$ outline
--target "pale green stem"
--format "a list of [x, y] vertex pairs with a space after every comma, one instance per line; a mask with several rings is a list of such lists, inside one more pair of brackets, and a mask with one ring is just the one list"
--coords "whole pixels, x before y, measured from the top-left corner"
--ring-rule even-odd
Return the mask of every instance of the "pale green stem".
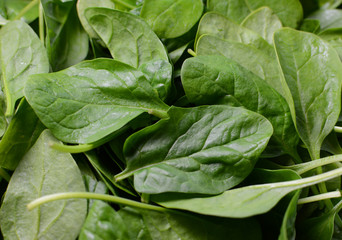
[[45, 46], [45, 37], [44, 24], [45, 26], [44, 21], [44, 13], [43, 8], [41, 2], [39, 5], [39, 36], [41, 41], [44, 46]]
[[336, 198], [342, 197], [341, 192], [337, 190], [337, 191], [325, 193], [313, 196], [302, 198], [298, 200], [297, 204], [303, 204], [310, 203], [327, 199]]
[[148, 113], [151, 115], [153, 115], [161, 119], [164, 119], [169, 118], [169, 114], [168, 116], [167, 111], [159, 110], [152, 109], [148, 110]]
[[192, 49], [188, 49], [187, 51], [191, 56], [196, 57], [197, 55]]
[[34, 0], [32, 1], [23, 8], [19, 13], [13, 20], [17, 20], [24, 16], [24, 15], [36, 5], [39, 3], [39, 0]]
[[119, 0], [111, 0], [115, 3], [121, 5], [131, 10], [135, 9], [137, 7], [126, 2]]
[[342, 127], [336, 126], [334, 127], [334, 131], [338, 133], [342, 133]]
[[64, 193], [60, 193], [48, 195], [39, 198], [31, 202], [27, 205], [28, 210], [31, 210], [41, 205], [42, 204], [58, 200], [73, 199], [77, 198], [90, 199], [94, 199], [106, 201], [124, 205], [127, 206], [139, 208], [144, 209], [157, 211], [161, 212], [165, 212], [169, 211], [168, 209], [161, 207], [148, 204], [142, 203], [127, 199], [115, 196], [110, 195], [93, 193], [85, 192], [66, 192]]

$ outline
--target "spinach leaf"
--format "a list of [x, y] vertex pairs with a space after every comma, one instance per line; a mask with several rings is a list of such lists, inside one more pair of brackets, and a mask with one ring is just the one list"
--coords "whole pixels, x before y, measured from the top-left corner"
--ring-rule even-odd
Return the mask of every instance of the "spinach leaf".
[[5, 134], [0, 142], [0, 167], [12, 170], [16, 168], [18, 164], [27, 151], [31, 148], [45, 127], [39, 120], [30, 106], [26, 100], [22, 100], [19, 106], [17, 111], [11, 121]]
[[[334, 48], [337, 52], [341, 60], [342, 60], [342, 28], [333, 28], [335, 29], [328, 29], [318, 34], [318, 36], [327, 41], [328, 41], [330, 45], [334, 47]], [[342, 25], [340, 26], [342, 27]]]
[[[204, 15], [201, 20], [198, 29], [196, 39], [198, 39], [204, 35], [211, 35], [227, 40], [235, 42], [240, 42], [246, 45], [263, 51], [271, 56], [274, 56], [274, 50], [260, 35], [249, 29], [239, 25], [220, 14], [213, 12], [209, 12]], [[197, 44], [198, 40], [196, 40], [195, 47]]]
[[268, 43], [272, 45], [273, 43], [273, 36], [274, 32], [282, 27], [282, 24], [277, 15], [270, 8], [266, 7], [262, 7], [252, 12], [245, 18], [241, 24], [241, 26], [245, 27], [257, 33], [265, 39]]
[[35, 75], [31, 77], [26, 85], [25, 94], [28, 101], [40, 119], [52, 132], [56, 137], [65, 142], [74, 143], [90, 143], [95, 142], [117, 130], [142, 113], [147, 112], [163, 117], [165, 116], [168, 106], [161, 102], [142, 73], [127, 65], [117, 61], [109, 59], [97, 59], [90, 61], [86, 61], [62, 71], [55, 73]]
[[197, 197], [187, 196], [181, 197], [177, 195], [173, 196], [170, 193], [168, 196], [164, 195], [151, 195], [151, 200], [165, 207], [170, 208], [181, 209], [207, 215], [236, 218], [243, 218], [267, 212], [277, 204], [284, 196], [293, 191], [317, 184], [342, 175], [342, 169], [337, 169], [325, 173], [302, 179], [275, 183], [247, 186], [226, 191], [221, 194], [215, 196], [201, 197]]
[[297, 191], [291, 199], [291, 200], [285, 213], [280, 231], [280, 234], [278, 240], [294, 240], [296, 239], [296, 235], [295, 224], [297, 213], [297, 202], [301, 192], [302, 191], [298, 190]]
[[154, 32], [161, 38], [175, 38], [180, 36], [184, 34], [190, 30], [200, 18], [202, 14], [203, 10], [203, 5], [202, 0], [145, 0], [143, 6], [141, 13], [141, 17], [145, 19], [147, 23], [151, 26]]
[[332, 28], [341, 28], [342, 26], [342, 10], [338, 9], [328, 9], [324, 10], [316, 11], [307, 18], [319, 20], [320, 22], [321, 31]]
[[221, 55], [231, 59], [235, 61], [247, 69], [266, 81], [269, 85], [275, 89], [283, 96], [285, 95], [284, 90], [281, 83], [281, 78], [278, 65], [275, 58], [272, 57], [263, 51], [259, 50], [254, 47], [241, 43], [228, 40], [224, 40], [214, 36], [204, 35], [199, 38], [196, 48], [197, 55]]
[[[1, 0], [1, 1], [4, 6], [7, 17], [7, 18], [12, 20], [16, 18], [22, 11], [24, 8], [30, 4], [32, 4], [33, 0]], [[34, 6], [33, 6], [24, 14], [22, 18], [27, 22], [29, 23], [35, 20], [38, 16], [38, 1], [35, 1]]]
[[208, 0], [208, 10], [218, 12], [239, 23], [241, 23], [246, 16], [251, 12], [261, 7], [266, 6], [272, 9], [282, 22], [284, 26], [288, 26], [294, 28], [298, 26], [301, 21], [303, 17], [303, 10], [299, 0], [281, 0], [277, 1], [269, 0], [247, 0], [243, 1], [239, 0], [229, 0], [231, 1], [223, 0]]
[[87, 8], [96, 7], [101, 7], [105, 8], [114, 9], [115, 8], [115, 4], [110, 0], [103, 0], [99, 1], [89, 0], [78, 0], [77, 3], [77, 11], [79, 19], [85, 31], [86, 31], [90, 38], [96, 38], [96, 39], [100, 38], [97, 34], [89, 24], [87, 19], [85, 15], [85, 11]]
[[35, 144], [29, 151], [22, 160], [11, 177], [0, 212], [0, 221], [1, 229], [5, 239], [55, 239], [72, 240], [76, 238], [85, 218], [87, 207], [86, 200], [69, 200], [50, 203], [31, 211], [27, 210], [26, 205], [31, 201], [41, 196], [57, 192], [84, 191], [84, 184], [79, 170], [70, 154], [61, 152], [54, 150], [49, 147], [49, 142], [56, 141], [52, 136], [49, 131], [44, 131]]
[[124, 152], [127, 163], [125, 171], [115, 176], [116, 180], [124, 179], [134, 174], [134, 187], [138, 192], [151, 193], [174, 192], [217, 194], [238, 184], [251, 172], [259, 156], [266, 146], [269, 139], [272, 134], [272, 125], [262, 116], [242, 108], [235, 108], [226, 106], [212, 105], [186, 109], [171, 107], [168, 113], [171, 118], [162, 120], [157, 123], [138, 132], [129, 137], [125, 143]]
[[80, 240], [97, 239], [128, 239], [128, 230], [125, 225], [121, 217], [111, 206], [104, 202], [100, 201], [95, 201], [93, 205], [88, 214], [84, 224], [81, 230], [79, 238]]
[[200, 56], [193, 58], [188, 58], [184, 63], [182, 69], [182, 83], [187, 97], [190, 102], [198, 104], [227, 104], [236, 103], [250, 110], [258, 113], [264, 116], [272, 123], [274, 131], [270, 145], [275, 146], [280, 145], [284, 152], [296, 157], [296, 146], [299, 139], [292, 121], [288, 105], [285, 99], [262, 79], [245, 69], [235, 62], [224, 57], [220, 56]]
[[305, 19], [304, 19], [299, 29], [299, 30], [307, 32], [315, 33], [319, 32], [320, 28], [320, 21], [316, 19], [311, 19], [307, 18]]
[[110, 51], [114, 59], [121, 61], [136, 68], [145, 63], [154, 60], [164, 60], [168, 61], [168, 57], [165, 48], [158, 38], [145, 21], [138, 17], [129, 13], [103, 8], [90, 8], [85, 11], [85, 15], [90, 25], [101, 38]]
[[154, 61], [147, 62], [142, 64], [139, 68], [140, 71], [144, 74], [146, 78], [151, 84], [154, 89], [158, 92], [158, 97], [159, 95], [160, 99], [165, 100], [168, 96], [170, 92], [172, 84], [172, 70], [173, 70], [172, 66], [168, 61], [162, 60], [152, 60]]
[[289, 104], [293, 119], [300, 137], [307, 147], [312, 159], [318, 159], [320, 155], [320, 147], [325, 137], [330, 133], [338, 119], [340, 111], [341, 90], [342, 76], [342, 65], [338, 56], [333, 48], [314, 34], [297, 31], [288, 28], [284, 28], [274, 34], [275, 47], [281, 68], [284, 75], [284, 80], [288, 86], [291, 93], [285, 96]]
[[47, 73], [49, 70], [49, 64], [46, 52], [38, 37], [28, 24], [21, 21], [11, 21], [0, 29], [0, 54], [1, 78], [1, 83], [6, 99], [6, 115], [13, 115], [16, 101], [22, 97], [23, 97], [23, 89], [28, 77], [33, 74], [40, 73]]

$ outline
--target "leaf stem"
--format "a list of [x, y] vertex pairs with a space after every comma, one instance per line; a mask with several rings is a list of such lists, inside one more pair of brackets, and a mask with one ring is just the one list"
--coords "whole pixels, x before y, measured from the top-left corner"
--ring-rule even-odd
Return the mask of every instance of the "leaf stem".
[[16, 17], [15, 16], [13, 20], [17, 20], [24, 16], [25, 14], [39, 3], [39, 0], [34, 0], [32, 1], [23, 8]]
[[342, 133], [342, 127], [336, 126], [334, 127], [334, 131], [338, 133]]
[[161, 212], [165, 212], [169, 211], [168, 209], [161, 207], [143, 203], [115, 196], [103, 194], [84, 192], [65, 192], [63, 193], [58, 193], [44, 196], [37, 199], [31, 202], [27, 205], [28, 210], [31, 210], [41, 205], [42, 204], [58, 200], [71, 199], [77, 198], [94, 199], [106, 201], [133, 207], [144, 209], [157, 211]]
[[44, 40], [45, 36], [44, 25], [44, 13], [43, 8], [41, 2], [39, 4], [39, 36], [41, 41], [44, 46], [45, 46], [45, 42]]
[[188, 49], [187, 51], [191, 56], [196, 57], [197, 55], [192, 49]]
[[131, 10], [136, 9], [134, 8], [138, 8], [137, 7], [133, 5], [128, 3], [121, 0], [113, 0], [111, 1], [117, 4], [121, 5]]
[[169, 118], [169, 114], [168, 116], [167, 111], [153, 109], [149, 109], [151, 110], [148, 110], [148, 114], [153, 115], [161, 119], [164, 119]]
[[303, 204], [310, 203], [327, 199], [336, 198], [342, 197], [342, 195], [340, 191], [338, 189], [337, 191], [325, 193], [313, 196], [302, 198], [298, 200], [297, 204]]

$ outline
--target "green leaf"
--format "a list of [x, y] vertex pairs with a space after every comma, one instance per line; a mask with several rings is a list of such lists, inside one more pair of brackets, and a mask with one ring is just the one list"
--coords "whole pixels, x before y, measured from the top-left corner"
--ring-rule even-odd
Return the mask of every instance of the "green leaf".
[[0, 142], [0, 167], [12, 170], [14, 170], [27, 151], [31, 148], [45, 127], [40, 121], [26, 100], [22, 100], [19, 106], [17, 111], [11, 121], [5, 134]]
[[[32, 3], [33, 0], [2, 0], [4, 3], [5, 9], [7, 16], [7, 18], [12, 20], [16, 18], [19, 13], [29, 4]], [[38, 1], [36, 1], [36, 4], [32, 6], [32, 8], [27, 11], [23, 17], [24, 20], [29, 23], [33, 21], [37, 18], [38, 18]]]
[[270, 56], [264, 51], [259, 50], [252, 46], [246, 45], [246, 44], [228, 40], [224, 40], [214, 36], [204, 35], [199, 38], [196, 48], [197, 55], [221, 55], [231, 59], [235, 61], [248, 70], [252, 72], [261, 78], [265, 80], [268, 84], [279, 92], [283, 96], [285, 95], [283, 87], [282, 88], [281, 78], [278, 65], [275, 58]]
[[273, 36], [274, 32], [282, 27], [282, 24], [277, 15], [268, 7], [263, 7], [256, 10], [251, 13], [245, 18], [241, 24], [241, 26], [245, 27], [257, 33], [265, 39], [268, 43], [272, 45], [273, 43]]
[[307, 147], [310, 153], [312, 159], [318, 159], [320, 155], [320, 147], [325, 137], [330, 133], [338, 119], [340, 111], [341, 101], [342, 66], [341, 62], [334, 49], [321, 39], [315, 35], [310, 33], [302, 32], [287, 28], [276, 32], [274, 37], [275, 47], [281, 68], [284, 75], [284, 80], [287, 84], [291, 93], [285, 96], [289, 104], [294, 122], [300, 137]]
[[297, 191], [293, 197], [292, 197], [290, 202], [287, 208], [285, 213], [280, 231], [280, 236], [279, 234], [278, 240], [295, 240], [296, 237], [295, 224], [297, 213], [297, 202], [301, 192], [298, 189]]
[[1, 229], [5, 239], [54, 239], [73, 240], [77, 237], [85, 217], [87, 208], [86, 200], [69, 200], [54, 202], [39, 207], [31, 211], [27, 210], [26, 205], [33, 200], [42, 196], [58, 192], [85, 191], [81, 174], [71, 155], [67, 153], [62, 153], [52, 149], [49, 146], [49, 142], [56, 141], [51, 135], [49, 131], [44, 131], [36, 143], [25, 156], [19, 164], [12, 176], [8, 186], [0, 212], [0, 221]]
[[307, 18], [319, 20], [320, 22], [321, 31], [323, 31], [332, 28], [341, 28], [342, 26], [342, 10], [338, 9], [328, 9], [324, 10], [320, 10], [315, 12]]
[[286, 195], [291, 192], [300, 189], [322, 182], [329, 180], [342, 175], [342, 169], [337, 169], [318, 175], [302, 179], [268, 184], [254, 185], [226, 191], [219, 195], [206, 197], [196, 197], [186, 196], [182, 198], [176, 195], [174, 198], [170, 195], [151, 195], [151, 200], [165, 207], [170, 208], [181, 209], [207, 215], [236, 218], [243, 218], [268, 212], [272, 208]]
[[316, 33], [320, 30], [320, 21], [315, 19], [311, 19], [305, 18], [307, 19], [304, 19], [299, 29], [299, 30], [307, 32]]
[[213, 105], [186, 109], [172, 107], [168, 113], [171, 118], [163, 120], [132, 135], [125, 143], [124, 152], [127, 163], [125, 171], [115, 177], [117, 181], [126, 178], [134, 174], [134, 185], [137, 192], [151, 193], [174, 192], [217, 194], [238, 184], [251, 172], [259, 156], [266, 146], [272, 133], [272, 125], [260, 115], [244, 109], [225, 106]]
[[187, 97], [190, 102], [201, 105], [206, 104], [229, 104], [235, 102], [248, 109], [264, 116], [272, 123], [274, 131], [273, 136], [271, 139], [272, 145], [280, 145], [284, 151], [294, 156], [296, 155], [296, 147], [299, 139], [290, 114], [290, 110], [286, 101], [281, 95], [272, 88], [264, 81], [235, 62], [224, 57], [220, 56], [199, 56], [194, 58], [189, 58], [183, 63], [182, 72], [182, 83]]
[[[318, 36], [325, 40], [326, 41], [328, 41], [330, 45], [334, 47], [334, 48], [337, 52], [341, 60], [342, 60], [342, 28], [335, 28], [333, 29], [328, 29], [318, 34]], [[340, 26], [342, 27], [342, 25]]]
[[171, 89], [172, 81], [172, 70], [173, 70], [172, 66], [168, 61], [162, 60], [157, 60], [153, 61], [147, 62], [140, 65], [139, 69], [145, 76], [149, 81], [154, 89], [158, 92], [158, 96], [163, 100], [165, 100], [169, 94]]
[[87, 8], [96, 7], [101, 7], [105, 8], [114, 9], [115, 5], [113, 1], [109, 0], [93, 1], [95, 0], [78, 0], [77, 3], [77, 11], [79, 18], [80, 21], [85, 31], [86, 31], [90, 38], [100, 38], [90, 25], [85, 15], [85, 11]]
[[65, 142], [74, 143], [91, 143], [97, 141], [119, 129], [142, 113], [147, 112], [154, 114], [161, 117], [165, 117], [168, 106], [161, 102], [142, 73], [127, 65], [111, 59], [97, 59], [92, 61], [86, 61], [62, 71], [55, 73], [35, 75], [30, 78], [26, 85], [25, 94], [28, 101], [40, 119], [52, 132], [56, 137]]
[[161, 38], [175, 38], [180, 36], [184, 34], [190, 30], [194, 26], [201, 16], [203, 11], [203, 5], [202, 0], [145, 0], [143, 6], [141, 13], [141, 17], [150, 25], [155, 33]]
[[237, 23], [241, 23], [246, 16], [251, 12], [261, 7], [266, 6], [272, 9], [282, 22], [284, 26], [288, 26], [294, 28], [298, 26], [301, 21], [303, 17], [303, 10], [301, 4], [299, 0], [280, 0], [276, 1], [272, 0], [243, 0], [245, 1], [237, 0], [208, 0], [208, 10], [218, 12], [237, 22]]
[[38, 37], [29, 25], [21, 21], [12, 21], [1, 28], [0, 33], [0, 54], [1, 78], [1, 83], [6, 99], [6, 115], [12, 115], [14, 112], [15, 102], [23, 96], [23, 90], [28, 77], [33, 74], [40, 73], [47, 73], [49, 70], [49, 64], [46, 51], [43, 46]]
[[85, 59], [88, 53], [89, 45], [89, 39], [87, 34], [83, 28], [80, 22], [76, 11], [76, 7], [74, 6], [69, 13], [64, 25], [55, 41], [51, 44], [50, 53], [50, 60], [53, 70], [56, 71], [72, 66], [80, 62]]
[[104, 202], [97, 200], [99, 201], [95, 201], [87, 216], [86, 220], [81, 230], [79, 238], [80, 240], [97, 239], [128, 239], [128, 231], [121, 217], [111, 206]]
[[85, 15], [90, 25], [101, 38], [110, 51], [114, 59], [130, 65], [136, 68], [145, 63], [154, 60], [164, 60], [168, 61], [168, 57], [164, 47], [158, 38], [145, 21], [138, 17], [129, 13], [103, 8], [91, 8], [86, 10]]
[[257, 33], [243, 26], [241, 26], [224, 16], [220, 14], [213, 12], [209, 12], [204, 15], [201, 20], [198, 29], [196, 38], [195, 47], [198, 43], [198, 40], [201, 36], [206, 35], [210, 35], [218, 37], [221, 39], [242, 43], [247, 46], [255, 48], [264, 52], [271, 56], [274, 56], [274, 50], [272, 46]]

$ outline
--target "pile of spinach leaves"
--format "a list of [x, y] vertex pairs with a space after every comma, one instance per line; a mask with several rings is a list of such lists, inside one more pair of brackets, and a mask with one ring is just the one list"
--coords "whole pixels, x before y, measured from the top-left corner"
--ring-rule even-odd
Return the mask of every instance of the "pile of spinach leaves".
[[0, 226], [3, 239], [154, 239], [254, 239], [314, 239], [342, 239], [341, 193], [342, 153], [341, 85], [342, 81], [342, 0], [206, 0], [0, 0], [0, 189], [1, 193]]

